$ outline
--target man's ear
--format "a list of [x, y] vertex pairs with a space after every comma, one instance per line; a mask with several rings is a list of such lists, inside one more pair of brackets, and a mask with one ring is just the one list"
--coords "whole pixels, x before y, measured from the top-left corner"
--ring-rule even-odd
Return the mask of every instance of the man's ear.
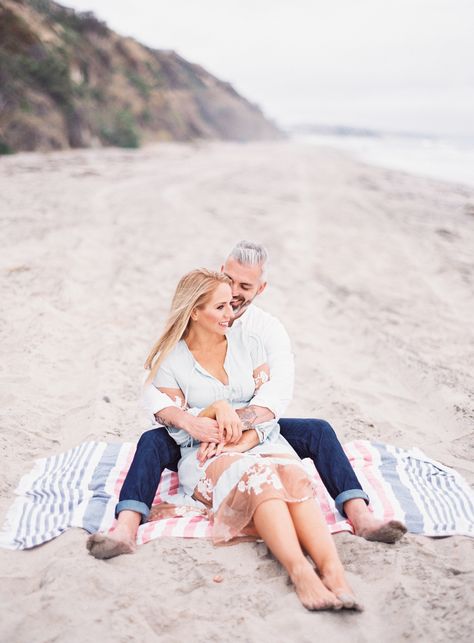
[[224, 264], [222, 264], [220, 270], [220, 272], [224, 272]]
[[262, 282], [264, 283], [261, 283], [257, 291], [257, 295], [260, 295], [265, 289], [267, 285], [267, 282]]

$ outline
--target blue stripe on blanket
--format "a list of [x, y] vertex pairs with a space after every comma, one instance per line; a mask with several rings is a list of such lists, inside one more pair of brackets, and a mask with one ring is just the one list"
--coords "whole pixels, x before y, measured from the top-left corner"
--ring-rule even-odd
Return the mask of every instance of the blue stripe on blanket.
[[88, 504], [83, 517], [82, 525], [90, 534], [98, 531], [108, 503], [110, 501], [111, 495], [105, 491], [106, 483], [112, 469], [115, 465], [122, 446], [120, 443], [108, 443], [106, 448], [93, 474], [89, 483], [89, 490], [93, 491], [93, 495]]
[[439, 468], [436, 483], [438, 488], [451, 499], [452, 510], [454, 515], [453, 522], [458, 517], [462, 517], [466, 523], [470, 534], [474, 534], [474, 526], [472, 517], [474, 513], [474, 505], [470, 495], [469, 490], [458, 474], [451, 469], [448, 474]]
[[440, 537], [461, 532], [467, 535], [474, 533], [473, 515], [474, 516], [473, 504], [469, 496], [473, 494], [466, 484], [455, 471], [428, 458], [421, 452], [416, 449], [414, 455], [400, 448], [394, 448], [411, 486], [415, 502], [424, 516], [424, 525], [420, 531], [415, 531], [407, 518], [407, 528], [414, 533], [422, 533]]
[[67, 452], [40, 461], [41, 466], [36, 478], [29, 489], [25, 493], [25, 499], [20, 520], [14, 539], [15, 545], [19, 548], [33, 547], [60, 534], [69, 526], [74, 504], [78, 497], [83, 491], [80, 485], [81, 480], [79, 475], [83, 470], [83, 464], [87, 459], [87, 455], [94, 447], [94, 443], [85, 443]]
[[410, 488], [403, 483], [398, 472], [398, 468], [400, 461], [390, 452], [385, 444], [376, 442], [371, 444], [379, 451], [381, 459], [381, 464], [383, 479], [391, 485], [393, 491], [405, 514], [405, 521], [408, 531], [415, 533], [423, 533], [424, 523], [423, 516], [419, 509], [411, 492]]

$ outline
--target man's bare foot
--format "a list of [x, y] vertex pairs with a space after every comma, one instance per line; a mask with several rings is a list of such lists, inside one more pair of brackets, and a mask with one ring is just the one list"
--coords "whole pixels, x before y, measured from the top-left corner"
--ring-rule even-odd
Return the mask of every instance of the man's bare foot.
[[366, 521], [362, 521], [358, 526], [354, 525], [355, 533], [369, 541], [374, 541], [393, 544], [400, 540], [407, 531], [406, 527], [401, 521], [392, 520], [385, 522], [375, 519], [370, 516]]
[[354, 528], [355, 534], [368, 540], [382, 542], [392, 544], [400, 540], [407, 530], [405, 525], [402, 522], [394, 520], [386, 521], [375, 519], [363, 499], [355, 498], [344, 503], [344, 510], [347, 516]]
[[99, 533], [91, 535], [87, 541], [87, 548], [92, 556], [98, 559], [109, 559], [124, 554], [130, 554], [135, 552], [136, 548], [135, 540], [131, 536], [128, 530], [118, 526], [114, 529], [104, 534]]
[[328, 567], [320, 571], [320, 576], [323, 583], [339, 600], [341, 602], [344, 609], [349, 609], [357, 611], [363, 611], [363, 606], [356, 598], [347, 582], [342, 565], [335, 567]]
[[328, 590], [323, 584], [310, 563], [306, 561], [297, 567], [290, 573], [290, 577], [295, 587], [296, 592], [303, 606], [312, 611], [321, 610], [337, 610], [341, 609], [343, 605], [342, 601], [337, 598], [334, 593]]

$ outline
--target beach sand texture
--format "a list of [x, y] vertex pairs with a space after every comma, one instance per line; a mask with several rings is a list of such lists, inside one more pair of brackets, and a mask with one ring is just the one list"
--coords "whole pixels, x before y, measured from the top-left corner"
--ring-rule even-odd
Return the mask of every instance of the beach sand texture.
[[[0, 518], [2, 522], [20, 476], [27, 472], [35, 458], [55, 454], [88, 439], [112, 441], [136, 440], [147, 425], [137, 402], [144, 358], [159, 333], [178, 277], [189, 269], [202, 266], [218, 268], [234, 242], [244, 237], [266, 243], [271, 255], [270, 286], [258, 303], [286, 323], [296, 354], [297, 384], [288, 416], [323, 417], [331, 422], [342, 441], [359, 438], [375, 439], [405, 447], [417, 446], [474, 482], [473, 446], [474, 336], [474, 192], [468, 188], [360, 164], [333, 150], [282, 142], [269, 144], [165, 144], [136, 151], [94, 150], [19, 155], [0, 159], [1, 253], [1, 443]], [[473, 640], [473, 541], [463, 536], [437, 540], [409, 535], [393, 547], [342, 534], [334, 537], [353, 586], [366, 608], [365, 613], [309, 613], [301, 607], [283, 570], [268, 554], [265, 545], [248, 543], [216, 549], [207, 541], [164, 539], [142, 546], [136, 555], [100, 562], [86, 554], [86, 533], [74, 529], [52, 542], [28, 552], [0, 550], [0, 640], [5, 642], [160, 641], [371, 641], [375, 642]], [[224, 582], [212, 582], [217, 573]]]

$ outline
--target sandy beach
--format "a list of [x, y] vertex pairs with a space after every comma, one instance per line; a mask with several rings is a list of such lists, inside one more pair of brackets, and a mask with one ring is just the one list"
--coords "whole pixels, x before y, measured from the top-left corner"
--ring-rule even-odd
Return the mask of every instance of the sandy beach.
[[[287, 415], [328, 419], [343, 442], [358, 438], [374, 439], [404, 447], [418, 446], [474, 483], [473, 395], [474, 387], [474, 190], [466, 187], [361, 164], [334, 150], [287, 142], [262, 144], [166, 144], [130, 151], [116, 149], [24, 154], [0, 158], [1, 433], [0, 523], [13, 499], [15, 486], [36, 458], [52, 455], [87, 440], [136, 441], [147, 424], [138, 402], [145, 355], [160, 331], [177, 279], [191, 267], [218, 267], [236, 240], [247, 238], [265, 243], [270, 251], [269, 287], [258, 303], [283, 321], [293, 341], [297, 373], [295, 395]], [[438, 539], [409, 535], [394, 546], [369, 542], [345, 533], [334, 536], [354, 588], [365, 606], [365, 613], [309, 613], [302, 608], [283, 570], [260, 544], [248, 543], [217, 549], [204, 540], [160, 539], [142, 546], [137, 554], [102, 562], [86, 554], [86, 532], [76, 529], [30, 552], [0, 550], [0, 640], [10, 643], [107, 641], [288, 641], [375, 642], [473, 640], [473, 540], [463, 536]], [[217, 573], [224, 582], [212, 582]]]

